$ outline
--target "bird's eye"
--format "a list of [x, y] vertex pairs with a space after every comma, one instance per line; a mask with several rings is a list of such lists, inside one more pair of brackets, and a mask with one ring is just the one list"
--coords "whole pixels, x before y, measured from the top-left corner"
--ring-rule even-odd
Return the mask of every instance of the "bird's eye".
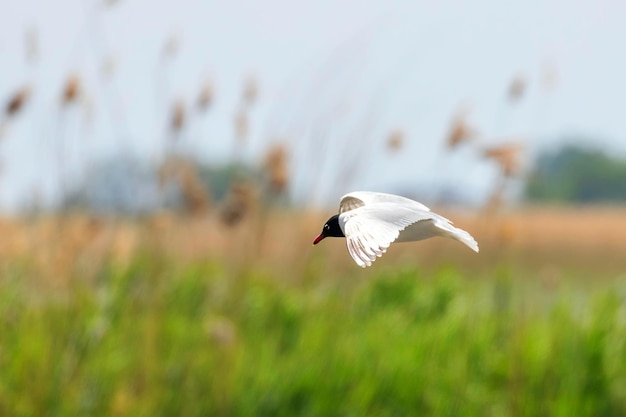
[[324, 226], [325, 229], [329, 229], [329, 227], [326, 223]]

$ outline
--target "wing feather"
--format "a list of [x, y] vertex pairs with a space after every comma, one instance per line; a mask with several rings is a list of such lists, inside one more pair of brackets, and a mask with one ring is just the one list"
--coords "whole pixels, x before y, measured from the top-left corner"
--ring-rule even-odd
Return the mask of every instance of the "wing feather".
[[351, 194], [349, 194], [342, 197], [340, 201], [339, 212], [340, 214], [361, 207], [365, 205], [365, 202], [359, 198]]
[[370, 266], [376, 259], [384, 254], [388, 248], [399, 236], [402, 230], [414, 223], [433, 218], [433, 213], [412, 207], [399, 207], [395, 205], [382, 203], [363, 206], [342, 213], [338, 219], [346, 237], [348, 251], [357, 264], [362, 267]]
[[339, 213], [343, 213], [364, 206], [380, 203], [391, 203], [426, 211], [431, 211], [428, 207], [416, 201], [400, 196], [391, 194], [365, 191], [357, 191], [345, 195], [340, 199]]

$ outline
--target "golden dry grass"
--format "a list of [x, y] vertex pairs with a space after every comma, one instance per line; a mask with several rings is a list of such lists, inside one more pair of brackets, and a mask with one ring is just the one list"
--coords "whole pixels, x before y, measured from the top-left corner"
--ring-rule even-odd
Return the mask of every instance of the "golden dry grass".
[[[359, 270], [349, 257], [342, 239], [328, 239], [316, 247], [311, 244], [323, 223], [331, 213], [295, 212], [290, 211], [265, 213], [256, 211], [234, 226], [223, 224], [217, 214], [191, 218], [164, 213], [140, 220], [116, 220], [79, 214], [62, 217], [45, 217], [37, 219], [0, 219], [0, 258], [7, 264], [21, 260], [33, 270], [34, 283], [54, 288], [69, 285], [72, 279], [94, 279], [104, 263], [123, 264], [147, 249], [165, 256], [189, 261], [218, 260], [235, 268], [260, 267], [268, 269], [287, 279], [299, 280], [312, 262], [320, 267], [357, 274]], [[487, 271], [504, 262], [511, 262], [536, 272], [535, 276], [557, 279], [562, 273], [580, 270], [609, 272], [619, 274], [624, 272], [626, 208], [526, 208], [494, 216], [441, 211], [454, 220], [456, 225], [473, 233], [482, 251], [477, 255], [455, 242], [445, 239], [432, 239], [424, 242], [393, 245], [385, 256], [374, 264], [374, 269], [399, 264], [417, 265], [423, 268], [438, 267], [444, 264], [453, 264], [468, 270]]]

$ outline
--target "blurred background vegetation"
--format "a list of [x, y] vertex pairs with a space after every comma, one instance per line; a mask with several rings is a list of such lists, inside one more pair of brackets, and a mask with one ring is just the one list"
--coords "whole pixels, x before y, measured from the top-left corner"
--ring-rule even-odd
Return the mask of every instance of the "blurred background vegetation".
[[[521, 200], [532, 203], [587, 204], [591, 203], [602, 204], [620, 203], [626, 201], [626, 160], [616, 156], [607, 155], [604, 151], [584, 145], [576, 145], [589, 141], [573, 139], [564, 141], [568, 144], [555, 150], [542, 150], [533, 160], [529, 169], [522, 179], [524, 183]], [[69, 192], [63, 201], [62, 210], [77, 209], [114, 214], [143, 214], [158, 211], [164, 204], [172, 208], [181, 209], [188, 203], [185, 199], [184, 179], [176, 177], [172, 179], [171, 187], [161, 191], [157, 185], [158, 169], [141, 166], [141, 162], [128, 158], [115, 158], [90, 168], [79, 186]], [[230, 185], [241, 178], [261, 179], [263, 174], [259, 167], [237, 163], [218, 166], [191, 159], [179, 159], [178, 163], [192, 168], [196, 172], [199, 189], [212, 201], [220, 201], [225, 198]], [[139, 200], [133, 190], [154, 190], [155, 194]], [[287, 196], [283, 200], [283, 204], [289, 204]]]
[[[529, 200], [534, 201], [572, 203], [598, 203], [623, 202], [626, 198], [626, 160], [607, 154], [601, 150], [568, 144], [557, 151], [547, 152], [540, 154], [535, 162], [526, 184], [526, 195]], [[576, 144], [582, 141], [571, 141]]]
[[[611, 48], [621, 45], [624, 9], [616, 4], [568, 5], [547, 2], [539, 9], [521, 4], [355, 6], [348, 1], [321, 3], [305, 13], [280, 0], [261, 5], [128, 0], [54, 3], [32, 0], [0, 16], [0, 57], [9, 65], [0, 76], [0, 98], [5, 101], [0, 127], [0, 415], [363, 416], [623, 416], [626, 412], [626, 207], [626, 171], [620, 103], [624, 96], [623, 63]], [[382, 259], [365, 271], [353, 264], [341, 239], [330, 239], [312, 249], [311, 242], [344, 193], [363, 188], [402, 194], [428, 204], [476, 237], [482, 251], [477, 255], [444, 239], [392, 246]]]

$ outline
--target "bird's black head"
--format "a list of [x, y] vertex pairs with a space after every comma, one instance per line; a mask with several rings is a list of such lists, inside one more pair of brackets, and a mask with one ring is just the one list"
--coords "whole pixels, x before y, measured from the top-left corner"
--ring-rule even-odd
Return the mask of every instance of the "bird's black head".
[[345, 236], [340, 227], [338, 220], [339, 216], [334, 214], [324, 225], [321, 233], [313, 242], [314, 245], [318, 243], [322, 240], [327, 237], [343, 237]]

